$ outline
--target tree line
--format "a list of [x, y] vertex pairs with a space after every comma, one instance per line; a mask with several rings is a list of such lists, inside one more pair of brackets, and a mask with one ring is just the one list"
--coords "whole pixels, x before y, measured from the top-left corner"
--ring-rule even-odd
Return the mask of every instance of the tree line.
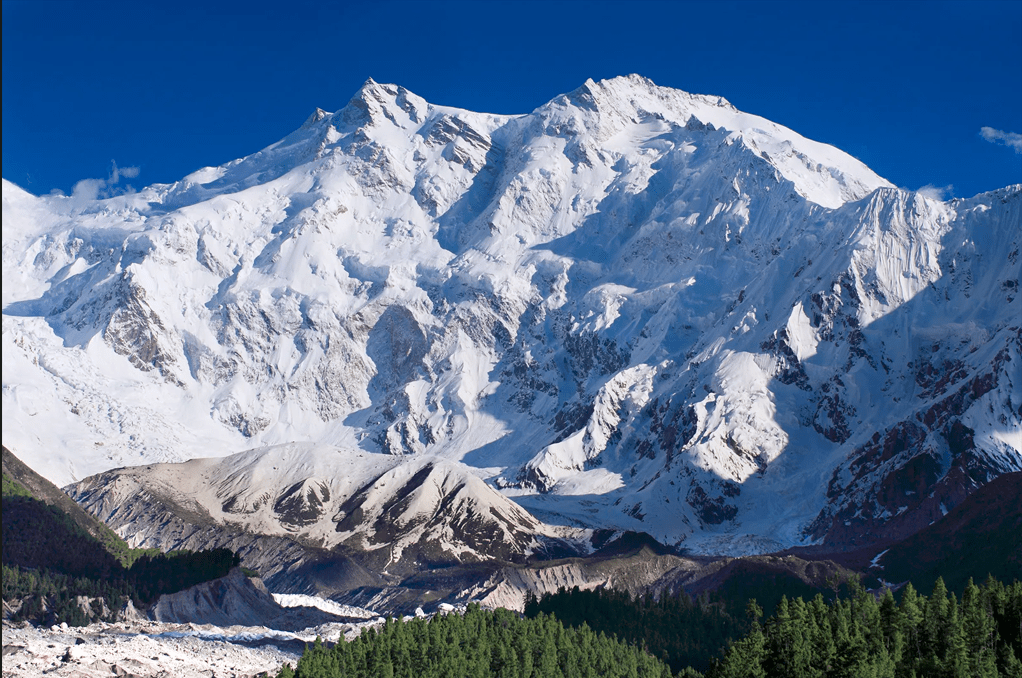
[[1022, 677], [1022, 583], [1004, 584], [991, 577], [980, 587], [969, 581], [960, 599], [939, 580], [929, 596], [920, 594], [909, 584], [896, 595], [888, 588], [878, 596], [852, 580], [846, 592], [828, 603], [820, 593], [810, 600], [782, 596], [773, 615], [766, 618], [756, 600], [748, 600], [743, 622], [736, 620], [724, 603], [667, 596], [659, 600], [612, 591], [563, 590], [528, 601], [524, 617], [506, 610], [484, 611], [472, 605], [465, 614], [404, 621], [391, 619], [378, 630], [368, 630], [354, 640], [329, 647], [319, 641], [308, 647], [295, 668], [284, 664], [276, 678], [357, 678], [372, 676], [427, 678], [434, 676], [562, 678], [601, 676], [708, 678], [994, 678], [998, 676]]
[[712, 658], [720, 656], [729, 643], [751, 630], [751, 624], [740, 607], [736, 615], [726, 603], [709, 601], [707, 597], [694, 601], [686, 595], [662, 595], [658, 600], [649, 594], [633, 598], [627, 592], [610, 589], [582, 590], [576, 587], [537, 597], [530, 594], [526, 599], [524, 614], [529, 619], [544, 613], [553, 616], [569, 627], [579, 628], [584, 625], [596, 632], [616, 637], [633, 645], [641, 647], [662, 660], [676, 673], [689, 666], [701, 671], [709, 667]]
[[331, 648], [318, 641], [307, 648], [294, 669], [285, 663], [276, 678], [393, 678], [397, 677], [432, 678], [481, 678], [496, 676], [509, 678], [592, 677], [627, 678], [641, 676], [668, 678], [673, 675], [667, 665], [643, 650], [585, 627], [567, 628], [553, 617], [543, 614], [527, 619], [507, 610], [484, 611], [472, 604], [464, 614], [437, 615], [430, 620], [416, 619], [407, 622], [390, 618], [380, 629], [368, 629], [351, 642], [341, 640]]
[[897, 601], [889, 588], [879, 598], [861, 587], [853, 587], [852, 595], [827, 605], [819, 595], [811, 601], [782, 599], [775, 614], [762, 625], [759, 621], [762, 611], [752, 600], [747, 608], [754, 627], [748, 634], [731, 646], [723, 660], [712, 667], [708, 674], [713, 678], [763, 678], [777, 676], [803, 676], [807, 678], [849, 678], [866, 676], [880, 678], [971, 678], [1022, 677], [1022, 582], [1005, 585], [991, 577], [980, 587], [969, 580], [960, 600], [938, 579], [930, 596], [921, 595], [908, 583]]

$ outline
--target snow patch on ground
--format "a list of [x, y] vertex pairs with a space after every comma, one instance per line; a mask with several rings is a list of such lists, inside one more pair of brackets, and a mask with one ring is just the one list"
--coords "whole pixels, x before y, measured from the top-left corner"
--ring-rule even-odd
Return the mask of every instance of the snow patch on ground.
[[340, 616], [352, 618], [375, 619], [381, 615], [373, 611], [358, 607], [340, 604], [328, 599], [317, 596], [311, 596], [303, 594], [282, 594], [276, 593], [272, 596], [276, 602], [283, 607], [313, 607]]

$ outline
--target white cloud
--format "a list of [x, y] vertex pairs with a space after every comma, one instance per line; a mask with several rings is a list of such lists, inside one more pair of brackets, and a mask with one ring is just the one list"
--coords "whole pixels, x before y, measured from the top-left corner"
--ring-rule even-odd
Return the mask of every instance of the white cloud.
[[980, 129], [980, 134], [987, 142], [1002, 144], [1011, 148], [1018, 154], [1022, 154], [1022, 134], [1011, 132], [1007, 132], [984, 126]]
[[79, 201], [90, 201], [95, 200], [100, 197], [100, 192], [103, 191], [107, 184], [106, 180], [100, 179], [82, 179], [73, 186], [72, 197]]
[[119, 167], [118, 166], [115, 160], [111, 160], [111, 171], [107, 183], [111, 185], [119, 183], [121, 177], [128, 178], [136, 178], [140, 172], [140, 168], [135, 166]]
[[134, 188], [129, 185], [119, 188], [115, 188], [122, 178], [136, 178], [140, 173], [140, 168], [136, 166], [118, 167], [117, 162], [111, 159], [111, 170], [107, 179], [84, 179], [76, 183], [73, 189], [72, 196], [78, 203], [101, 199], [134, 192]]
[[916, 192], [925, 198], [942, 202], [953, 195], [953, 185], [949, 185], [941, 187], [928, 184], [918, 189]]

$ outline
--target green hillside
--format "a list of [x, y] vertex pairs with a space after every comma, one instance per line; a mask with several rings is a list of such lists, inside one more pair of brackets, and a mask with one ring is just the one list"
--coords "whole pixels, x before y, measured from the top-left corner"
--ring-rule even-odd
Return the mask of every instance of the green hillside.
[[29, 496], [61, 510], [74, 523], [97, 540], [125, 567], [130, 566], [133, 559], [145, 554], [154, 555], [160, 551], [152, 549], [131, 549], [127, 543], [103, 523], [83, 509], [72, 499], [58, 487], [35, 472], [14, 455], [5, 446], [2, 450], [3, 496]]
[[[179, 591], [199, 583], [224, 576], [239, 563], [238, 556], [226, 548], [194, 553], [185, 551], [165, 553], [150, 549], [132, 549], [115, 533], [79, 507], [63, 492], [33, 472], [5, 448], [3, 452], [2, 542], [3, 600], [17, 610], [11, 618], [48, 623], [63, 622], [78, 626], [97, 620], [112, 620], [129, 599], [138, 607], [148, 607], [162, 594]], [[89, 604], [80, 604], [79, 595], [94, 600]]]

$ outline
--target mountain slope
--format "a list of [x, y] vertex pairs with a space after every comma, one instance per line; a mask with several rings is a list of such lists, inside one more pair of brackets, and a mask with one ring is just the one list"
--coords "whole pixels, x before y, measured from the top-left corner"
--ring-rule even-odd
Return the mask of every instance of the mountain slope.
[[[299, 543], [309, 550], [358, 555], [358, 561], [375, 572], [403, 574], [425, 568], [488, 560], [522, 562], [542, 546], [541, 541], [556, 542], [575, 533], [542, 525], [521, 508], [473, 475], [468, 467], [444, 460], [377, 455], [369, 460], [316, 446], [292, 444], [243, 453], [220, 459], [198, 459], [181, 464], [126, 468], [99, 474], [73, 486], [75, 499], [110, 525], [139, 543], [158, 543], [165, 548], [180, 548], [198, 527], [226, 525], [236, 532], [274, 536], [285, 543]], [[237, 548], [222, 531], [212, 530], [206, 543]], [[258, 563], [259, 570], [272, 579], [288, 562]], [[271, 546], [270, 560], [281, 555], [281, 545]], [[170, 528], [167, 517], [175, 516], [182, 526]], [[248, 559], [248, 548], [238, 551]]]
[[[5, 486], [4, 497], [8, 496], [7, 485], [11, 481], [13, 494], [32, 498], [57, 509], [82, 531], [91, 537], [98, 547], [105, 551], [122, 565], [129, 565], [133, 557], [127, 544], [115, 533], [101, 521], [81, 508], [73, 499], [50, 482], [33, 471], [5, 447], [2, 451], [2, 466]], [[92, 548], [91, 543], [87, 548]]]
[[[1022, 186], [946, 203], [893, 187], [857, 160], [715, 98], [686, 94], [633, 76], [587, 84], [522, 116], [495, 116], [432, 105], [400, 87], [367, 82], [342, 111], [314, 113], [299, 130], [256, 154], [133, 194], [91, 203], [34, 197], [4, 182], [4, 441], [47, 476], [65, 483], [116, 467], [231, 455], [223, 461], [111, 473], [74, 491], [107, 518], [118, 481], [168, 488], [160, 497], [221, 526], [297, 538], [329, 548], [343, 535], [371, 551], [396, 543], [386, 524], [413, 525], [390, 559], [430, 562], [500, 547], [498, 558], [521, 559], [545, 539], [581, 539], [593, 528], [638, 531], [697, 553], [755, 553], [813, 542], [844, 549], [915, 532], [1000, 473], [1022, 470], [1022, 308], [1018, 293]], [[159, 521], [119, 528], [139, 544]], [[335, 465], [345, 480], [327, 482], [320, 470]], [[277, 465], [280, 449], [300, 449]]]
[[963, 591], [969, 577], [979, 584], [990, 575], [1003, 581], [1022, 579], [1022, 474], [1012, 473], [1001, 476], [978, 490], [943, 518], [883, 552], [875, 561], [881, 567], [870, 572], [896, 583], [911, 580], [918, 589], [926, 590], [941, 576], [951, 591]]

